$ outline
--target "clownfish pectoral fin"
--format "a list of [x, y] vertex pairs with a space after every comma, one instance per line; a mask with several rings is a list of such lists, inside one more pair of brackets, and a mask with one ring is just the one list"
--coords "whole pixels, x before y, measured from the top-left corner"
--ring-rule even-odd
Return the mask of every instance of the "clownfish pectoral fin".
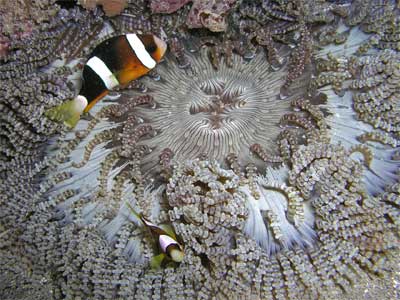
[[165, 231], [169, 236], [175, 240], [177, 240], [177, 238], [173, 229], [171, 225], [165, 224], [161, 224], [159, 227]]
[[93, 120], [95, 117], [89, 112], [83, 112], [82, 116], [81, 114], [81, 119], [89, 121]]
[[84, 109], [87, 105], [87, 101], [85, 97], [81, 96], [77, 96], [77, 97], [71, 100], [65, 102], [57, 106], [50, 109], [45, 112], [45, 116], [54, 121], [59, 122], [63, 122], [67, 127], [74, 128], [79, 120], [82, 113]]
[[163, 253], [162, 253], [158, 255], [153, 257], [150, 262], [150, 267], [154, 270], [159, 269], [161, 266], [163, 262], [166, 257], [167, 256]]

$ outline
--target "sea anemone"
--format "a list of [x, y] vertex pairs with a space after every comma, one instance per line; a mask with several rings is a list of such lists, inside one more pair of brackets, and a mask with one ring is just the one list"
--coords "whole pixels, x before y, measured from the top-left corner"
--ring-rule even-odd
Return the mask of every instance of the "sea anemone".
[[[58, 68], [60, 61], [45, 67], [44, 59], [27, 60], [28, 47], [12, 55], [11, 63], [2, 65], [1, 110], [6, 113], [0, 124], [10, 135], [2, 138], [2, 177], [0, 264], [3, 271], [0, 292], [8, 297], [28, 293], [47, 298], [87, 299], [136, 298], [211, 299], [314, 299], [336, 297], [344, 292], [352, 296], [380, 275], [391, 289], [384, 294], [387, 299], [395, 297], [390, 276], [394, 276], [398, 259], [400, 198], [399, 167], [399, 121], [400, 57], [396, 48], [399, 14], [394, 2], [365, 4], [374, 14], [354, 3], [269, 1], [235, 3], [227, 0], [220, 24], [213, 24], [219, 33], [208, 33], [206, 28], [190, 31], [190, 7], [209, 6], [212, 1], [172, 2], [176, 7], [165, 15], [152, 14], [161, 0], [144, 5], [140, 17], [135, 11], [141, 4], [128, 2], [127, 9], [99, 31], [100, 12], [83, 12], [76, 8], [60, 11], [58, 18], [68, 20], [48, 27], [66, 37], [79, 26], [86, 28], [88, 38], [81, 41], [73, 57], [62, 57], [67, 65]], [[89, 118], [83, 118], [74, 130], [68, 132], [42, 115], [44, 110], [72, 96], [75, 78], [70, 76], [80, 64], [69, 59], [88, 52], [84, 45], [94, 46], [93, 37], [98, 34], [101, 40], [125, 30], [134, 24], [167, 38], [171, 50], [153, 72], [127, 87], [113, 92], [94, 107]], [[131, 208], [156, 224], [169, 225], [184, 250], [183, 262], [168, 261], [159, 268], [152, 267], [151, 261], [159, 252], [149, 231], [133, 216]], [[21, 82], [13, 77], [14, 64], [29, 84], [13, 96]], [[61, 49], [54, 33], [49, 38], [49, 49]], [[76, 23], [76, 15], [94, 16]], [[36, 94], [30, 106], [25, 99]], [[31, 89], [35, 82], [41, 88]], [[56, 52], [45, 57], [55, 58]]]

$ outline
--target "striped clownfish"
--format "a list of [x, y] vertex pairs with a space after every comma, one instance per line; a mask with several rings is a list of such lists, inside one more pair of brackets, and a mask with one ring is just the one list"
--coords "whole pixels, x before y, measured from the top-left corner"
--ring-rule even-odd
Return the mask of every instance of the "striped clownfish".
[[73, 128], [79, 120], [82, 113], [87, 112], [101, 99], [109, 93], [109, 91], [118, 86], [123, 86], [147, 73], [156, 66], [166, 52], [167, 44], [156, 36], [149, 34], [127, 34], [110, 38], [101, 43], [94, 49], [84, 67], [82, 75], [83, 83], [78, 96], [58, 106], [52, 108], [46, 112], [46, 116], [55, 121], [62, 122], [69, 127]]
[[162, 253], [152, 258], [150, 264], [153, 269], [159, 268], [163, 262], [166, 258], [174, 262], [181, 263], [184, 257], [184, 253], [182, 245], [178, 242], [175, 234], [172, 228], [166, 225], [162, 226], [158, 226], [153, 223], [135, 211], [128, 201], [126, 204], [132, 213], [134, 217], [140, 221], [151, 233], [156, 241], [161, 252]]

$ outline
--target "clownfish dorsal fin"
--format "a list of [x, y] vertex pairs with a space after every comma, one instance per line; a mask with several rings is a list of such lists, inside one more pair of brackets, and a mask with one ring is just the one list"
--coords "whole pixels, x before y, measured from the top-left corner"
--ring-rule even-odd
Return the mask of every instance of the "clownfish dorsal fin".
[[88, 121], [92, 121], [95, 117], [89, 112], [83, 112], [82, 116], [81, 114], [81, 119]]
[[168, 235], [176, 241], [177, 241], [177, 238], [173, 229], [171, 225], [166, 224], [162, 224], [158, 226], [165, 231]]

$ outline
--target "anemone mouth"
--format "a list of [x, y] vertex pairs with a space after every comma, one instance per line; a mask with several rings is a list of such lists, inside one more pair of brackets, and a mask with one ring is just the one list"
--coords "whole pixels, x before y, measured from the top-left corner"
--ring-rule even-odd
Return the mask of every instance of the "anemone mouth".
[[[206, 49], [202, 49], [197, 53], [187, 54], [193, 63], [189, 72], [193, 72], [193, 76], [188, 76], [187, 72], [181, 69], [171, 57], [167, 57], [165, 62], [160, 64], [157, 71], [161, 77], [161, 81], [155, 81], [148, 78], [142, 80], [148, 88], [147, 94], [154, 99], [155, 107], [151, 109], [147, 107], [137, 107], [130, 113], [139, 117], [151, 126], [154, 131], [151, 138], [138, 142], [139, 145], [145, 145], [151, 149], [151, 153], [143, 159], [145, 173], [154, 168], [161, 151], [166, 148], [170, 148], [174, 154], [176, 160], [192, 159], [205, 155], [211, 159], [215, 159], [224, 165], [227, 155], [236, 152], [239, 156], [239, 161], [244, 165], [252, 161], [256, 163], [258, 167], [265, 169], [265, 165], [253, 159], [250, 146], [254, 144], [262, 144], [273, 156], [278, 153], [276, 141], [281, 129], [280, 119], [286, 113], [291, 111], [290, 104], [291, 100], [306, 90], [304, 81], [290, 97], [282, 101], [278, 101], [280, 90], [287, 74], [287, 66], [274, 71], [265, 59], [264, 55], [260, 53], [252, 60], [247, 62], [237, 55], [233, 56], [232, 65], [228, 67], [223, 61], [219, 68], [215, 69], [210, 63]], [[123, 96], [136, 97], [141, 94], [130, 90]]]

